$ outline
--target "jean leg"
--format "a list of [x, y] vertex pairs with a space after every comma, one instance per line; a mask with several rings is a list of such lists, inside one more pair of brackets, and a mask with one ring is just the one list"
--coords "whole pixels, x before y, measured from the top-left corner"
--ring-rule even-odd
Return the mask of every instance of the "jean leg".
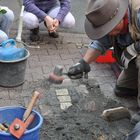
[[7, 13], [0, 15], [0, 26], [1, 28], [0, 29], [3, 31], [9, 36], [9, 32], [12, 26], [14, 19], [14, 15], [13, 11], [8, 8], [6, 9], [7, 11]]
[[32, 29], [37, 28], [39, 25], [39, 20], [36, 15], [33, 14], [29, 12], [24, 11], [23, 16], [23, 24], [25, 28], [26, 26], [26, 28], [31, 30]]

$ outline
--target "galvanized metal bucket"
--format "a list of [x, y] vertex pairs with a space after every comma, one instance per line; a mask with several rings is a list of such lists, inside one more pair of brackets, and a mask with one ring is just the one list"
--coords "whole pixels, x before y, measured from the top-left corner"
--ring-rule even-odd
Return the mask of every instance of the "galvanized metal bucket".
[[27, 59], [28, 58], [30, 54], [28, 50], [26, 49], [25, 48], [25, 53], [24, 57], [16, 60], [10, 61], [6, 61], [0, 60], [0, 86], [7, 87], [13, 87], [18, 86], [24, 83], [25, 79], [25, 74]]

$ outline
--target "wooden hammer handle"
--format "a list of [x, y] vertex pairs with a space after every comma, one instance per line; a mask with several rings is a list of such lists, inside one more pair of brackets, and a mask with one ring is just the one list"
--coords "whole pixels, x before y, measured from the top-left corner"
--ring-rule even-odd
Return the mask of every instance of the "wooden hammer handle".
[[38, 91], [34, 91], [33, 94], [32, 98], [31, 99], [25, 112], [23, 116], [23, 121], [25, 121], [27, 119], [31, 112], [33, 107], [34, 106], [36, 102], [38, 97], [39, 97], [40, 93]]
[[25, 123], [24, 123], [26, 128], [28, 128], [28, 126], [32, 123], [35, 116], [35, 113], [31, 113], [27, 119], [26, 119]]

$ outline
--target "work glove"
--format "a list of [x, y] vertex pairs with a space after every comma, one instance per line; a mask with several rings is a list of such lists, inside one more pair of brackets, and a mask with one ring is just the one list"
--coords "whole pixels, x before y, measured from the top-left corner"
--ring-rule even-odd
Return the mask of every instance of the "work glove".
[[83, 59], [82, 58], [79, 62], [69, 68], [68, 72], [68, 76], [72, 79], [79, 79], [83, 77], [84, 75], [84, 78], [88, 78], [88, 72], [90, 72], [91, 68], [90, 70], [90, 65]]

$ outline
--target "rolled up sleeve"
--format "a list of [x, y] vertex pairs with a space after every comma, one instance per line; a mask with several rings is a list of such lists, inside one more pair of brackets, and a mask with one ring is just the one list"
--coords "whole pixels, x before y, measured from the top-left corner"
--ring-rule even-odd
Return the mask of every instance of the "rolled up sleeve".
[[92, 48], [98, 50], [103, 54], [105, 53], [105, 51], [112, 47], [112, 41], [108, 38], [110, 37], [106, 36], [98, 40], [94, 40], [89, 44], [89, 48]]

